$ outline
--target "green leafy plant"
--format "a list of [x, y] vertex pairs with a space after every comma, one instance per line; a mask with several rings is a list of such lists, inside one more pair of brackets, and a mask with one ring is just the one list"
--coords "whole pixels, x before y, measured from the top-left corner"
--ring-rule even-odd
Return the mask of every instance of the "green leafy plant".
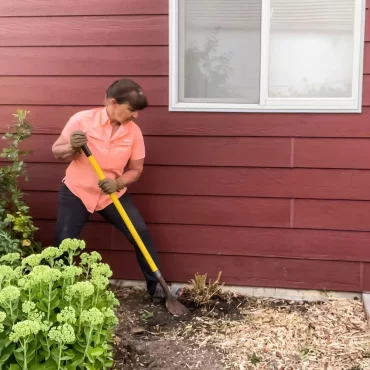
[[10, 163], [0, 167], [0, 254], [4, 254], [13, 252], [15, 247], [22, 255], [26, 255], [41, 251], [41, 244], [36, 242], [34, 238], [34, 234], [37, 229], [34, 225], [32, 218], [29, 214], [29, 208], [22, 199], [24, 195], [19, 186], [19, 180], [23, 178], [27, 181], [26, 165], [21, 158], [26, 155], [32, 152], [21, 150], [20, 146], [22, 142], [31, 136], [32, 127], [27, 120], [28, 111], [19, 110], [13, 115], [15, 119], [14, 124], [8, 127], [8, 131], [2, 138], [9, 141], [8, 147], [3, 148], [0, 156]]
[[19, 246], [21, 242], [20, 240], [14, 238], [5, 230], [0, 230], [0, 244], [1, 250], [3, 253], [1, 254], [6, 254], [10, 253], [19, 252], [20, 250]]
[[[109, 266], [102, 262], [101, 254], [95, 252], [79, 254], [85, 247], [85, 241], [74, 239], [65, 239], [58, 248], [54, 247], [45, 248], [40, 254], [33, 254], [21, 260], [19, 252], [5, 255], [0, 258], [0, 369], [15, 370], [86, 370], [110, 369], [113, 365], [113, 350], [114, 330], [118, 321], [114, 311], [119, 304], [114, 294], [108, 287], [112, 272]], [[73, 262], [77, 256], [81, 257], [79, 265]]]

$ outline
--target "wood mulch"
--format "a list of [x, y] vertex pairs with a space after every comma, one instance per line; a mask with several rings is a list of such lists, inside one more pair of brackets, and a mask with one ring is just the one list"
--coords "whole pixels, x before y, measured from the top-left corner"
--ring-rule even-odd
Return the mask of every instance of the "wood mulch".
[[370, 334], [362, 304], [359, 300], [330, 300], [323, 302], [310, 303], [225, 295], [213, 298], [207, 307], [199, 308], [185, 295], [183, 301], [193, 312], [188, 320], [179, 320], [167, 313], [163, 306], [151, 303], [144, 290], [125, 287], [115, 291], [121, 303], [118, 313], [120, 321], [116, 334], [115, 359], [115, 369], [120, 370], [152, 369], [157, 370], [186, 370], [190, 369], [213, 370], [231, 369], [244, 370], [370, 370]]

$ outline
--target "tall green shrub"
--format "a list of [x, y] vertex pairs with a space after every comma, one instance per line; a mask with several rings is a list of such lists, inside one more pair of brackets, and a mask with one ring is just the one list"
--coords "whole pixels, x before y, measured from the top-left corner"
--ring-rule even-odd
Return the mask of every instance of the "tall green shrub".
[[102, 258], [98, 252], [80, 254], [80, 265], [74, 265], [73, 261], [85, 247], [84, 240], [66, 239], [61, 244], [59, 248], [49, 247], [43, 250], [41, 254], [30, 255], [20, 262], [19, 254], [15, 253], [0, 257], [0, 368], [12, 370], [92, 370], [107, 369], [113, 366], [112, 352], [115, 326], [118, 321], [114, 311], [119, 303], [108, 286], [112, 272], [107, 264], [101, 262]]
[[34, 234], [37, 229], [34, 225], [32, 218], [29, 214], [29, 208], [23, 200], [24, 195], [19, 186], [19, 182], [22, 178], [27, 180], [26, 165], [22, 159], [23, 156], [32, 153], [29, 151], [24, 151], [20, 149], [20, 144], [25, 140], [31, 136], [32, 126], [28, 123], [27, 118], [29, 112], [22, 110], [17, 110], [16, 114], [13, 115], [15, 120], [14, 124], [8, 127], [8, 131], [2, 138], [8, 141], [8, 146], [3, 148], [0, 157], [5, 158], [6, 162], [0, 168], [0, 255], [5, 253], [18, 252], [23, 255], [27, 255], [40, 250], [41, 245], [35, 241]]

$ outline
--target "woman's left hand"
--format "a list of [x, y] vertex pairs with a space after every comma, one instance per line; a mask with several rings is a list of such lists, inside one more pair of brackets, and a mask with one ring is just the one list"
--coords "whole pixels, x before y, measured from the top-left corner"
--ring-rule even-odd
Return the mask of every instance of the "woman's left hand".
[[110, 194], [119, 191], [119, 185], [117, 181], [117, 180], [112, 179], [108, 178], [103, 179], [105, 180], [100, 180], [98, 183], [99, 186], [105, 194]]

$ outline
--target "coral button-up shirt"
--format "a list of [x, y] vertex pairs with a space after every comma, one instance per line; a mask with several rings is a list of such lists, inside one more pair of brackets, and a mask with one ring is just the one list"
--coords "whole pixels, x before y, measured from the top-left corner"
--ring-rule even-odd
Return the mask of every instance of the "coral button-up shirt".
[[[129, 160], [137, 160], [145, 158], [145, 147], [142, 133], [139, 127], [132, 121], [126, 124], [122, 124], [111, 138], [112, 128], [107, 114], [106, 107], [79, 112], [72, 116], [62, 131], [62, 135], [69, 141], [71, 132], [78, 130], [85, 132], [88, 140], [88, 146], [107, 178], [116, 179], [122, 175]], [[73, 194], [80, 198], [90, 213], [104, 209], [112, 202], [110, 196], [104, 193], [99, 187], [97, 174], [84, 154], [83, 153], [73, 160], [67, 168], [65, 177], [63, 180], [66, 185]], [[127, 189], [126, 187], [116, 194], [118, 197], [125, 193]]]

